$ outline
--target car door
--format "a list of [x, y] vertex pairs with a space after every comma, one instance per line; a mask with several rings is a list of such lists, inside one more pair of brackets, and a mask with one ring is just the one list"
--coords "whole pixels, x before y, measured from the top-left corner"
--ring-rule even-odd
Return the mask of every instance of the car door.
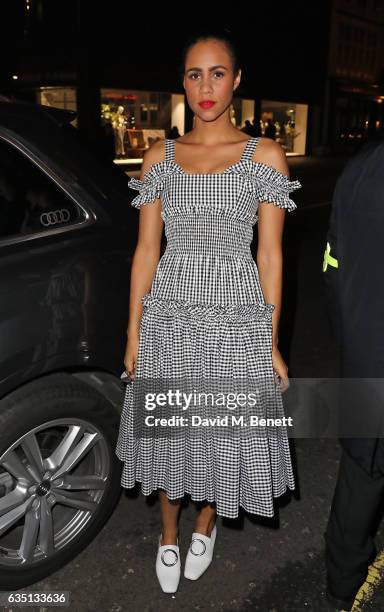
[[117, 343], [104, 342], [103, 331], [108, 337], [108, 330], [103, 319], [104, 289], [109, 276], [103, 255], [111, 236], [103, 243], [103, 233], [92, 210], [91, 199], [87, 202], [76, 200], [62, 179], [58, 180], [46, 164], [42, 164], [23, 147], [0, 135], [0, 396], [14, 385], [11, 380], [19, 377], [19, 382], [31, 379], [46, 371], [51, 371], [61, 367], [89, 365], [97, 352], [103, 353], [104, 362], [117, 361], [117, 356], [121, 357], [124, 347], [124, 327], [120, 324]]

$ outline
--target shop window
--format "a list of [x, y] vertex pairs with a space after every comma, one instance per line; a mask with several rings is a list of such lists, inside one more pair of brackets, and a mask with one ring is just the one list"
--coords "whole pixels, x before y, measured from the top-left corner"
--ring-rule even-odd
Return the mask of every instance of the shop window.
[[[77, 104], [76, 89], [69, 87], [40, 87], [37, 91], [37, 101], [39, 104], [67, 110], [77, 110]], [[76, 127], [77, 123], [76, 117], [71, 123]]]
[[307, 116], [308, 112], [308, 106], [304, 104], [291, 103], [274, 101], [262, 101], [261, 112], [260, 130], [262, 136], [271, 138], [277, 141], [285, 151], [287, 155], [304, 155], [306, 148]]
[[144, 151], [157, 139], [164, 138], [170, 127], [172, 113], [171, 108], [172, 94], [161, 92], [154, 92], [133, 90], [111, 89], [101, 89], [101, 96], [102, 103], [101, 110], [102, 125], [108, 134], [115, 139], [115, 163], [125, 163], [131, 159], [142, 158]]

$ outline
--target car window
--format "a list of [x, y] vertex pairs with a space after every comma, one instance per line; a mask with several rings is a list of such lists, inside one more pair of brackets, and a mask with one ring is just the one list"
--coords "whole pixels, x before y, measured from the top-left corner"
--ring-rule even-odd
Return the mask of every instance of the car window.
[[59, 227], [83, 222], [86, 218], [85, 212], [48, 176], [31, 160], [15, 147], [0, 138], [0, 239], [50, 231]]

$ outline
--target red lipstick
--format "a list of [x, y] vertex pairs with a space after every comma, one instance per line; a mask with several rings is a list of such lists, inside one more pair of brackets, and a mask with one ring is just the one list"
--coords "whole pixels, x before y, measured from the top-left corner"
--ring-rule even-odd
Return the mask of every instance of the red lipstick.
[[204, 100], [200, 102], [199, 101], [199, 106], [200, 106], [205, 109], [208, 109], [212, 107], [215, 103], [215, 101], [209, 100]]

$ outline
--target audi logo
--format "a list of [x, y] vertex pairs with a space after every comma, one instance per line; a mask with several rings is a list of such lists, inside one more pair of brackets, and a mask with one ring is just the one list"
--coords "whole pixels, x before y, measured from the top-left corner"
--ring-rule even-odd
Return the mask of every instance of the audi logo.
[[59, 209], [61, 210], [51, 211], [47, 213], [42, 213], [40, 216], [40, 221], [42, 225], [47, 226], [55, 225], [56, 224], [66, 222], [70, 220], [70, 212], [66, 209]]

